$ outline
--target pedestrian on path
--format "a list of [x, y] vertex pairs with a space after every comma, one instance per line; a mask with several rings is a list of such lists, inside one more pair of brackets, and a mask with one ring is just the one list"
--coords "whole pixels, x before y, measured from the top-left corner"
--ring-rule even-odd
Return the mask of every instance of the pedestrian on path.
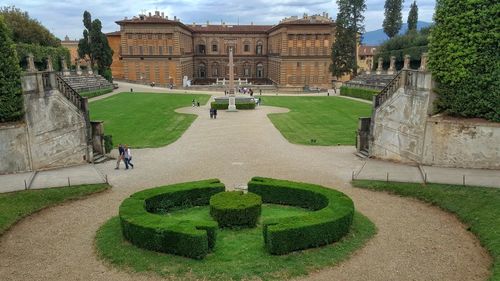
[[192, 101], [192, 107], [195, 107], [195, 102], [196, 102], [194, 98]]
[[214, 109], [212, 108], [210, 108], [210, 118], [213, 119], [214, 113]]
[[118, 146], [119, 155], [117, 160], [116, 167], [115, 169], [119, 169], [119, 165], [122, 160], [125, 162], [124, 159], [124, 155], [125, 151], [123, 146], [124, 145], [120, 144]]
[[217, 109], [215, 108], [213, 110], [213, 114], [215, 120], [217, 117]]
[[132, 158], [130, 147], [129, 149], [128, 145], [125, 145], [124, 152], [124, 157], [125, 161], [126, 169], [129, 169], [129, 166], [131, 166], [133, 170], [134, 166], [131, 162]]

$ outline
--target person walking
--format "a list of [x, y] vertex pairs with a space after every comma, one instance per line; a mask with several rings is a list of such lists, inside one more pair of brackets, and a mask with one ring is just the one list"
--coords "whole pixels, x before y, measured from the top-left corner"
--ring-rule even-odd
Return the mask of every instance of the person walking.
[[214, 114], [214, 109], [212, 108], [210, 108], [210, 118], [213, 119], [213, 114], [214, 116], [213, 112]]
[[124, 157], [125, 161], [126, 169], [129, 169], [129, 166], [131, 166], [133, 170], [134, 166], [131, 162], [132, 158], [130, 147], [129, 149], [128, 145], [125, 145], [124, 150]]
[[217, 117], [217, 110], [218, 109], [214, 108], [213, 113], [214, 119], [218, 118]]
[[124, 160], [124, 148], [122, 144], [119, 144], [118, 146], [118, 150], [119, 154], [116, 165], [116, 168], [114, 169], [119, 169], [119, 167], [120, 161]]
[[195, 102], [196, 102], [194, 98], [192, 101], [192, 107], [195, 107]]

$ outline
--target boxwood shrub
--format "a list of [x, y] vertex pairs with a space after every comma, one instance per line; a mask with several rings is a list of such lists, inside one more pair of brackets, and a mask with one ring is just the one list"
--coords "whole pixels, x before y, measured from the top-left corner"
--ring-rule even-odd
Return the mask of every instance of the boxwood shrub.
[[210, 202], [210, 214], [218, 223], [220, 227], [254, 227], [256, 226], [261, 213], [262, 200], [260, 196], [250, 192], [245, 194], [241, 191], [234, 191], [230, 192], [225, 192], [219, 193], [211, 197]]
[[351, 199], [343, 193], [317, 185], [258, 177], [254, 177], [248, 184], [248, 190], [261, 196], [264, 203], [283, 204], [301, 207], [313, 210], [310, 214], [283, 218], [264, 220], [263, 225], [263, 233], [265, 246], [268, 252], [279, 255], [298, 250], [316, 247], [331, 243], [339, 240], [349, 232], [354, 213], [354, 205]]
[[340, 89], [340, 95], [363, 99], [371, 101], [373, 100], [373, 96], [378, 94], [380, 91], [377, 90], [360, 88], [342, 86]]
[[161, 215], [172, 210], [202, 205], [208, 205], [210, 197], [215, 194], [224, 191], [224, 186], [218, 179], [211, 179], [202, 181], [184, 183], [158, 187], [138, 192], [123, 201], [119, 209], [119, 215], [124, 237], [133, 244], [139, 247], [150, 250], [169, 253], [197, 259], [205, 257], [215, 246], [217, 223], [213, 221], [192, 221], [178, 220], [171, 216]]
[[[256, 105], [254, 102], [251, 102], [247, 103], [237, 103], [236, 106], [237, 109], [243, 109], [241, 110], [248, 109], [255, 109]], [[211, 102], [211, 108], [215, 108], [219, 110], [227, 110], [228, 108], [228, 103], [221, 103]]]

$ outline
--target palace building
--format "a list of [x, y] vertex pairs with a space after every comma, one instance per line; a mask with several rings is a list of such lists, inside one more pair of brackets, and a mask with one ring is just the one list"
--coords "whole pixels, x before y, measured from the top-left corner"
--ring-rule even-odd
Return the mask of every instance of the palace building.
[[158, 85], [172, 85], [182, 87], [185, 76], [195, 84], [212, 84], [218, 79], [228, 79], [228, 59], [229, 49], [233, 48], [235, 65], [234, 69], [235, 79], [246, 79], [254, 84], [273, 84], [281, 88], [301, 89], [305, 86], [325, 88], [330, 88], [334, 79], [329, 72], [331, 48], [335, 34], [335, 23], [327, 14], [285, 18], [276, 25], [230, 25], [223, 23], [215, 25], [208, 22], [204, 25], [194, 24], [190, 25], [182, 23], [177, 17], [170, 19], [161, 12], [116, 21], [121, 30], [107, 34], [110, 46], [114, 51], [112, 70], [114, 78], [141, 83], [154, 83]]

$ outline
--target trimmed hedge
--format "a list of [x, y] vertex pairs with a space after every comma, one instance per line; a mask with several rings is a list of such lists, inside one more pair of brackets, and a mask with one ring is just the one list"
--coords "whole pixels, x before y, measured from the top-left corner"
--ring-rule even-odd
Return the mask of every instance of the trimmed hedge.
[[231, 192], [224, 192], [216, 194], [210, 198], [210, 214], [218, 223], [220, 227], [255, 227], [261, 214], [262, 198], [258, 195], [250, 192], [245, 194], [241, 191], [235, 191]]
[[373, 100], [373, 96], [377, 95], [380, 91], [370, 89], [358, 88], [343, 86], [340, 89], [340, 95], [345, 96], [353, 97], [371, 101]]
[[105, 94], [110, 93], [113, 91], [113, 88], [106, 88], [104, 89], [99, 89], [99, 90], [83, 92], [79, 93], [82, 97], [92, 98], [95, 97], [100, 96]]
[[[255, 109], [256, 105], [254, 102], [249, 102], [251, 103], [237, 103], [236, 106], [237, 109], [245, 110], [246, 109]], [[219, 110], [227, 110], [229, 104], [227, 103], [221, 103], [211, 102], [211, 108], [215, 108]]]
[[261, 196], [264, 203], [283, 204], [296, 206], [310, 209], [315, 211], [305, 215], [263, 221], [263, 233], [266, 250], [272, 254], [282, 255], [293, 251], [322, 246], [339, 240], [348, 233], [353, 220], [354, 210], [354, 204], [350, 198], [341, 192], [316, 185], [267, 178], [255, 177], [248, 183], [248, 190]]
[[122, 202], [119, 211], [123, 235], [129, 241], [136, 246], [150, 250], [169, 253], [197, 259], [202, 259], [214, 248], [216, 239], [216, 230], [218, 226], [215, 221], [192, 221], [178, 220], [173, 217], [162, 215], [172, 210], [210, 204], [209, 200], [212, 195], [225, 191], [224, 185], [217, 179], [203, 180], [153, 188], [135, 193]]

